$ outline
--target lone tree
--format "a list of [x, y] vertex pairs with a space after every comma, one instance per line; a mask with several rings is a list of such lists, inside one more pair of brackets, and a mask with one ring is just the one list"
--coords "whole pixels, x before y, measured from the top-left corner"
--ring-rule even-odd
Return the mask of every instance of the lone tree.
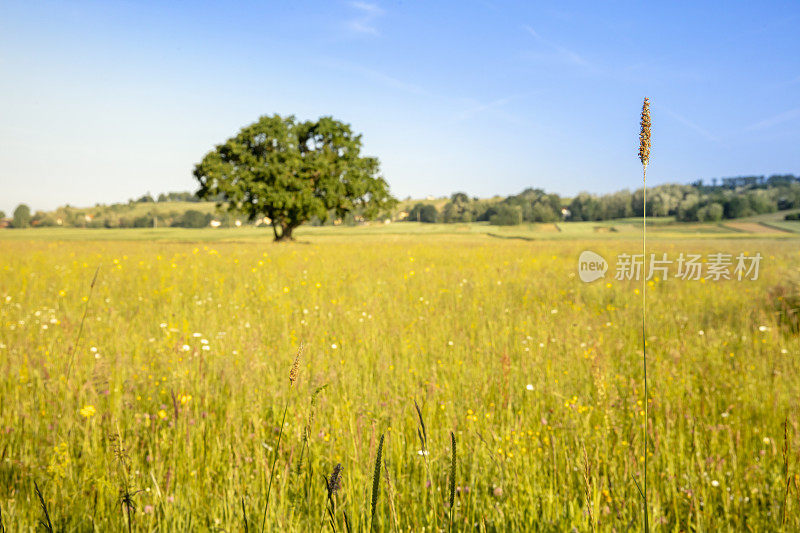
[[252, 221], [265, 216], [271, 220], [276, 241], [291, 239], [294, 228], [315, 217], [323, 222], [332, 214], [340, 218], [349, 212], [371, 219], [394, 205], [397, 201], [389, 195], [387, 182], [378, 175], [379, 161], [372, 157], [360, 157], [361, 135], [353, 133], [350, 126], [330, 117], [322, 117], [316, 121], [298, 122], [294, 116], [283, 117], [277, 115], [263, 116], [256, 122], [243, 128], [239, 133], [207, 154], [195, 168], [194, 175], [201, 185], [196, 195], [204, 199], [216, 199], [230, 211], [243, 214]]
[[13, 221], [12, 223], [14, 228], [24, 228], [29, 227], [31, 218], [30, 208], [25, 204], [21, 204], [14, 210], [13, 217]]

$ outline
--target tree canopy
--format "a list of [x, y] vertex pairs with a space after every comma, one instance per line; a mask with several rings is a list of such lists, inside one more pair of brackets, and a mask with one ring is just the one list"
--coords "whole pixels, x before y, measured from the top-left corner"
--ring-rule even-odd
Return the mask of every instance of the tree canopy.
[[13, 217], [13, 228], [25, 228], [30, 225], [31, 215], [30, 208], [25, 204], [21, 204], [14, 210]]
[[436, 223], [438, 220], [438, 213], [436, 208], [434, 205], [421, 203], [417, 203], [409, 212], [408, 219], [410, 221], [414, 221], [426, 223]]
[[283, 117], [276, 115], [262, 117], [256, 122], [242, 128], [238, 134], [208, 153], [195, 168], [194, 175], [200, 184], [198, 197], [221, 199], [220, 204], [253, 220], [265, 217], [270, 219], [276, 240], [291, 239], [293, 229], [314, 218], [324, 221], [330, 216], [341, 218], [351, 212], [369, 220], [393, 207], [395, 200], [390, 196], [387, 183], [379, 174], [378, 158], [361, 156], [361, 134], [354, 134], [350, 126], [330, 117], [322, 117], [316, 121], [298, 122], [294, 116]]

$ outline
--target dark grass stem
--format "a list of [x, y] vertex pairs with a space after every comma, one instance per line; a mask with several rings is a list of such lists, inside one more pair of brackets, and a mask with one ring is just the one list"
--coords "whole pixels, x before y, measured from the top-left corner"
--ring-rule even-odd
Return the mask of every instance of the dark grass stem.
[[451, 431], [450, 435], [451, 439], [451, 457], [449, 487], [449, 531], [452, 532], [455, 500], [455, 482], [457, 462], [457, 455], [456, 440], [453, 432]]
[[373, 529], [375, 520], [375, 515], [379, 497], [380, 485], [380, 479], [382, 456], [385, 435], [381, 434], [379, 445], [377, 451], [373, 474], [370, 526], [370, 531]]
[[53, 532], [53, 528], [46, 503], [36, 481], [34, 482], [35, 491], [40, 503], [44, 517], [44, 520], [40, 520], [40, 525], [42, 525], [47, 532], [51, 533]]

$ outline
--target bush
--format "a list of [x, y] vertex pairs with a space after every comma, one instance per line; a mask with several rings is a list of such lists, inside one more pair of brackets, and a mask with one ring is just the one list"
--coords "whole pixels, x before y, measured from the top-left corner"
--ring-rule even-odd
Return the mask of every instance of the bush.
[[138, 217], [133, 220], [133, 227], [138, 228], [153, 227], [153, 217], [150, 215], [145, 215]]
[[173, 223], [173, 226], [189, 228], [198, 228], [207, 227], [212, 218], [212, 215], [203, 213], [194, 209], [190, 209], [183, 213], [183, 214], [177, 221]]
[[55, 218], [48, 214], [43, 212], [37, 212], [31, 220], [31, 225], [37, 227], [51, 227], [57, 225]]
[[407, 219], [409, 221], [416, 221], [426, 223], [433, 223], [437, 222], [438, 216], [438, 212], [435, 205], [418, 203], [411, 210]]
[[796, 213], [794, 213], [785, 215], [784, 220], [789, 221], [800, 221], [800, 212]]
[[560, 213], [556, 213], [551, 206], [542, 202], [538, 202], [533, 205], [531, 212], [532, 221], [537, 222], [552, 222], [558, 220]]
[[697, 210], [697, 220], [704, 222], [718, 222], [723, 219], [724, 210], [723, 206], [718, 203], [712, 203]]
[[490, 216], [490, 225], [497, 225], [506, 226], [513, 225], [517, 225], [522, 223], [522, 211], [520, 206], [499, 205], [496, 215]]

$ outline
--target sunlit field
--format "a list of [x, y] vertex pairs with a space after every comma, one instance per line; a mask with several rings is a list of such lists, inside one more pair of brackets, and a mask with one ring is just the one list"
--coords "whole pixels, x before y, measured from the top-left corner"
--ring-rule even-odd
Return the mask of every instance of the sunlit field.
[[[274, 246], [267, 231], [244, 242], [115, 241], [0, 239], [0, 507], [6, 531], [34, 531], [46, 518], [33, 484], [37, 484], [55, 531], [242, 531], [278, 530], [297, 531], [417, 531], [623, 531], [642, 528], [642, 462], [648, 453], [648, 494], [651, 528], [660, 531], [800, 531], [800, 385], [800, 338], [776, 317], [770, 291], [800, 266], [798, 239], [655, 239], [647, 245], [652, 253], [762, 253], [759, 280], [715, 281], [651, 280], [648, 289], [649, 450], [642, 443], [641, 282], [614, 280], [614, 256], [641, 252], [635, 231], [616, 238], [588, 233], [560, 239], [489, 235], [466, 228], [462, 234], [360, 235], [337, 239], [332, 228], [300, 235], [298, 242]], [[588, 284], [577, 278], [578, 255], [589, 248], [613, 263], [605, 278]], [[375, 518], [371, 518], [373, 477], [380, 435], [384, 436]], [[341, 484], [331, 513], [325, 478], [341, 463]], [[455, 499], [449, 507], [453, 433], [456, 442]], [[305, 344], [295, 384], [288, 376], [300, 344]], [[273, 461], [277, 456], [267, 510], [264, 514]]]

